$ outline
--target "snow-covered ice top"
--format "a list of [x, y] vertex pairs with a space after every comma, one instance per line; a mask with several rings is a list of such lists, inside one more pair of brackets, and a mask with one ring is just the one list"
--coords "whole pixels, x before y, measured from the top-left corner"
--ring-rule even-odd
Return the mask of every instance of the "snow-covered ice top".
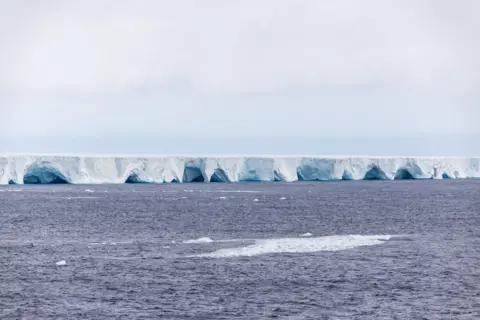
[[480, 178], [480, 158], [426, 157], [367, 157], [357, 156], [353, 157], [343, 156], [106, 156], [46, 155], [0, 155], [0, 184], [49, 183], [64, 182], [74, 184], [117, 184], [133, 182], [140, 183], [203, 182], [275, 181], [309, 181], [378, 179], [383, 180], [405, 179]]

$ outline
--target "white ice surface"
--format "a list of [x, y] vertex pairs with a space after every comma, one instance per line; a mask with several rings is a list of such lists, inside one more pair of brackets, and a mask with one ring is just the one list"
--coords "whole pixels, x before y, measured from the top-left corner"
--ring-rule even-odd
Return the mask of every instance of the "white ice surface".
[[286, 156], [202, 156], [198, 157], [176, 156], [85, 156], [63, 155], [0, 155], [0, 184], [46, 183], [65, 182], [73, 184], [117, 184], [129, 182], [155, 183], [190, 182], [288, 181], [300, 180], [309, 181], [378, 179], [382, 180], [405, 179], [480, 178], [480, 158], [414, 157], [354, 157]]
[[207, 237], [202, 237], [197, 239], [187, 240], [183, 241], [184, 244], [195, 244], [210, 243], [214, 241], [211, 238]]
[[392, 237], [388, 235], [337, 235], [311, 238], [287, 238], [258, 240], [254, 240], [254, 244], [242, 247], [234, 248], [222, 249], [209, 253], [197, 255], [195, 257], [218, 258], [224, 258], [246, 256], [254, 256], [266, 254], [281, 253], [309, 253], [323, 251], [335, 251], [351, 249], [362, 246], [380, 245]]
[[310, 237], [314, 235], [308, 232], [307, 233], [301, 234], [300, 237]]

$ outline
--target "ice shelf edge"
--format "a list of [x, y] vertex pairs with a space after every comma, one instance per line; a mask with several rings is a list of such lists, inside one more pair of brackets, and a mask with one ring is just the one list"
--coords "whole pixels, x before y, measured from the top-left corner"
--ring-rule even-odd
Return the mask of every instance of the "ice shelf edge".
[[369, 180], [426, 179], [447, 179], [480, 178], [480, 158], [470, 157], [390, 157], [345, 156], [180, 156], [158, 155], [134, 156], [127, 155], [123, 156], [99, 155], [86, 156], [78, 155], [0, 155], [0, 184], [46, 184], [51, 183], [96, 184], [147, 183], [196, 182], [290, 181]]

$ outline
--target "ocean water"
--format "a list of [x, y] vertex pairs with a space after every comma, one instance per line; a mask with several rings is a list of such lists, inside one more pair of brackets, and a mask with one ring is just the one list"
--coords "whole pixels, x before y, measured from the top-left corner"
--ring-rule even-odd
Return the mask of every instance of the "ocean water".
[[315, 183], [273, 183], [130, 185], [74, 186], [69, 185], [11, 186], [0, 188], [0, 319], [363, 319], [480, 319], [480, 180], [430, 180], [426, 181], [358, 181]]

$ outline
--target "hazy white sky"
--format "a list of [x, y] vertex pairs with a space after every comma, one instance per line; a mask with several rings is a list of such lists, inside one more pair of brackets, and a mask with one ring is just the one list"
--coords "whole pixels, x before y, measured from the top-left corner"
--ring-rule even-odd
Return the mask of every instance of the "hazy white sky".
[[166, 138], [178, 136], [213, 137], [245, 136], [326, 137], [456, 135], [480, 135], [480, 18], [480, 0], [339, 0], [335, 1], [269, 0], [216, 1], [102, 0], [67, 1], [0, 0], [0, 103], [2, 123], [0, 136], [9, 141], [32, 136], [70, 137], [81, 136], [160, 136]]

